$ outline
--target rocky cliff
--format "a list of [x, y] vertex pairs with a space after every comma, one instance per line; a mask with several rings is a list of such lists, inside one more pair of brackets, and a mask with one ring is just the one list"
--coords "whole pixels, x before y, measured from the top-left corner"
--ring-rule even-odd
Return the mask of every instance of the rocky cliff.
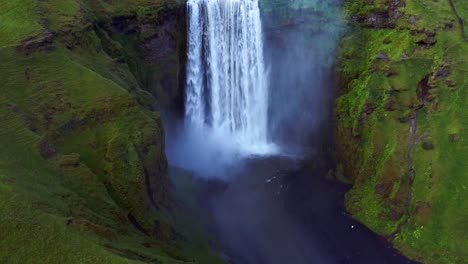
[[425, 1], [421, 0], [380, 0], [366, 1], [346, 0], [344, 8], [349, 24], [348, 32], [341, 41], [339, 56], [339, 94], [335, 108], [336, 120], [337, 154], [340, 164], [337, 168], [353, 181], [353, 186], [346, 196], [346, 207], [353, 217], [390, 240], [396, 248], [412, 258], [427, 263], [463, 263], [467, 260], [468, 176], [466, 169], [467, 151], [467, 96], [468, 44], [463, 20], [468, 19], [468, 4], [462, 0]]
[[[164, 136], [160, 115], [156, 110], [163, 107], [178, 109], [181, 67], [185, 46], [185, 30], [184, 5], [173, 1], [122, 0], [117, 1], [38, 0], [2, 1], [0, 5], [0, 131], [0, 263], [136, 263], [140, 262], [165, 263], [186, 263], [197, 259], [209, 263], [216, 260], [205, 243], [186, 245], [190, 240], [176, 224], [177, 209], [172, 203], [164, 146]], [[196, 253], [186, 253], [195, 247]]]
[[[207, 239], [197, 231], [185, 213], [190, 212], [174, 198], [164, 153], [164, 136], [159, 110], [168, 110], [177, 117], [183, 110], [183, 69], [185, 49], [185, 8], [184, 3], [170, 0], [12, 0], [0, 2], [0, 244], [0, 263], [220, 263], [207, 244]], [[468, 16], [468, 4], [463, 0], [345, 0], [344, 9], [349, 28], [340, 44], [338, 59], [339, 91], [335, 106], [338, 170], [354, 183], [346, 198], [346, 207], [353, 217], [387, 238], [401, 251], [412, 258], [428, 263], [463, 263], [467, 260], [468, 176], [465, 170], [467, 157], [467, 100], [468, 44], [464, 24]], [[311, 22], [296, 12], [281, 12], [288, 4], [283, 1], [266, 1], [262, 2], [268, 38], [277, 39], [276, 29], [287, 29], [291, 23], [313, 24], [322, 19], [332, 19], [320, 8], [309, 8], [304, 11], [318, 14]], [[306, 5], [309, 1], [294, 1], [299, 5]], [[332, 1], [335, 7], [341, 1]]]

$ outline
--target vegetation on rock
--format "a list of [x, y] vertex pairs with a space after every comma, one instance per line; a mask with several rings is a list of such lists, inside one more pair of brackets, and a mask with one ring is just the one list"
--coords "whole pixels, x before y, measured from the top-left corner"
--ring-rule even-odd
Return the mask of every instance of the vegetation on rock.
[[[191, 185], [188, 173], [172, 168], [169, 172], [178, 176], [175, 186], [184, 190], [184, 198], [172, 195], [167, 163], [164, 153], [164, 135], [158, 108], [180, 110], [183, 101], [181, 96], [185, 43], [184, 5], [176, 0], [8, 0], [0, 4], [0, 263], [221, 263], [187, 213], [194, 202], [182, 205], [178, 200], [190, 200], [189, 193], [198, 191]], [[468, 17], [468, 4], [463, 0], [432, 1], [418, 0], [345, 0], [344, 11], [350, 22], [348, 32], [341, 41], [339, 56], [339, 95], [335, 106], [338, 167], [354, 184], [346, 196], [346, 209], [358, 220], [393, 242], [396, 248], [412, 258], [428, 263], [464, 263], [468, 257], [468, 219], [467, 128], [468, 44], [464, 24]], [[287, 27], [292, 23], [313, 23], [303, 20], [298, 12], [283, 12], [285, 1], [260, 1], [268, 21], [269, 28]], [[291, 6], [319, 14], [312, 19], [334, 20], [321, 5], [308, 6], [308, 1], [295, 1]]]
[[347, 0], [344, 7], [345, 13], [350, 22], [348, 33], [342, 39], [339, 57], [339, 94], [335, 109], [337, 124], [337, 155], [347, 177], [354, 181], [353, 188], [346, 194], [346, 208], [353, 216], [376, 232], [389, 238], [400, 251], [414, 259], [428, 263], [463, 263], [467, 260], [468, 236], [468, 175], [466, 170], [467, 150], [466, 142], [468, 113], [465, 108], [468, 104], [467, 88], [468, 84], [468, 43], [464, 39], [464, 31], [458, 17], [468, 19], [468, 6], [465, 1], [383, 0], [365, 1]]
[[[176, 90], [179, 71], [177, 50], [185, 41], [175, 34], [186, 21], [179, 23], [176, 14], [184, 7], [175, 2], [134, 0], [105, 1], [71, 0], [13, 0], [0, 3], [0, 165], [0, 263], [218, 263], [219, 259], [212, 253], [205, 241], [177, 221], [181, 214], [171, 198], [166, 159], [164, 153], [164, 138], [160, 115], [154, 110], [155, 100], [153, 95], [171, 95], [179, 93], [164, 89], [171, 87]], [[172, 44], [168, 46], [160, 46], [162, 42]]]

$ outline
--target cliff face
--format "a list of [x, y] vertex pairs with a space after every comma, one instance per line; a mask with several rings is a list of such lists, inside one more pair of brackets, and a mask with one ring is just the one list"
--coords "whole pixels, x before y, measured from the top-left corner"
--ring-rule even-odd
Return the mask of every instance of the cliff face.
[[[183, 36], [185, 32], [184, 6], [170, 1], [123, 0], [119, 1], [24, 0], [18, 1], [3, 1], [0, 5], [0, 129], [0, 228], [1, 232], [0, 263], [130, 263], [134, 262], [183, 263], [188, 260], [183, 247], [180, 233], [175, 224], [172, 211], [167, 211], [171, 204], [166, 158], [164, 152], [164, 138], [160, 115], [154, 110], [162, 106], [177, 108], [180, 66], [179, 50], [185, 47]], [[198, 254], [210, 252], [205, 246]], [[155, 96], [163, 98], [156, 103]]]
[[357, 219], [378, 233], [385, 236], [401, 251], [412, 258], [428, 263], [463, 263], [467, 260], [468, 237], [466, 220], [468, 216], [468, 175], [466, 170], [467, 150], [467, 96], [468, 46], [465, 30], [462, 26], [463, 19], [468, 19], [468, 4], [464, 1], [385, 0], [363, 1], [347, 0], [344, 7], [345, 13], [350, 22], [348, 34], [341, 40], [339, 58], [339, 93], [335, 109], [336, 118], [337, 154], [340, 163], [339, 169], [355, 183], [346, 196], [346, 209]]

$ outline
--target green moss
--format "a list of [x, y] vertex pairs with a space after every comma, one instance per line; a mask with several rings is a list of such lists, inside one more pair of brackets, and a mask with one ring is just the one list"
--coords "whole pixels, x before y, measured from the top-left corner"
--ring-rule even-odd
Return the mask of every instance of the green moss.
[[185, 208], [180, 208], [176, 211], [177, 225], [178, 229], [188, 240], [184, 242], [185, 246], [183, 248], [187, 255], [192, 256], [199, 263], [207, 264], [224, 263], [218, 255], [210, 253], [210, 248], [220, 248], [219, 242], [212, 236], [200, 231], [199, 226], [203, 226], [208, 223], [212, 223], [211, 215], [206, 208], [200, 208], [199, 202], [197, 197], [200, 197], [201, 193], [207, 191], [202, 189], [204, 185], [198, 181], [198, 179], [189, 172], [177, 167], [169, 167], [169, 175], [176, 189], [179, 190], [175, 195], [177, 200], [181, 201], [185, 204]]
[[73, 0], [50, 0], [46, 1], [39, 2], [39, 8], [38, 12], [43, 18], [43, 22], [47, 27], [51, 31], [69, 31], [73, 30], [78, 32], [79, 27], [84, 27], [86, 23], [83, 18], [83, 15], [80, 11], [80, 5], [79, 1]]
[[[394, 20], [395, 28], [362, 26], [356, 22], [356, 28], [343, 38], [340, 48], [340, 78], [344, 86], [336, 104], [338, 157], [345, 167], [345, 175], [354, 180], [354, 186], [346, 196], [346, 206], [353, 216], [380, 234], [394, 237], [394, 246], [410, 257], [429, 263], [461, 263], [466, 259], [467, 235], [464, 221], [468, 207], [467, 196], [468, 175], [463, 164], [466, 159], [466, 128], [467, 113], [464, 109], [468, 104], [466, 92], [466, 80], [468, 46], [463, 41], [458, 23], [447, 1], [434, 1], [408, 0], [399, 9], [401, 16]], [[379, 1], [372, 3], [348, 0], [344, 8], [350, 19], [369, 16], [387, 10]], [[467, 6], [456, 2], [463, 17], [468, 17]], [[389, 57], [388, 62], [375, 57], [381, 50]], [[428, 151], [420, 146], [429, 140], [434, 147]], [[411, 118], [417, 118], [413, 124]]]
[[[2, 212], [0, 219], [2, 231], [2, 245], [0, 248], [0, 261], [4, 263], [116, 263], [142, 263], [140, 262], [131, 260], [112, 254], [104, 248], [83, 237], [78, 231], [71, 230], [65, 225], [67, 218], [44, 213], [28, 204], [24, 202], [25, 198], [14, 193], [2, 190], [0, 208]], [[41, 243], [36, 242], [39, 237], [41, 239]]]
[[[125, 57], [132, 51], [142, 58], [142, 53], [137, 44], [123, 48], [120, 42], [122, 38], [106, 26], [125, 9], [136, 13], [142, 24], [153, 18], [147, 15], [162, 7], [163, 1], [115, 1], [111, 3], [96, 1], [63, 1], [47, 0], [0, 3], [2, 25], [0, 32], [0, 127], [0, 227], [1, 232], [0, 263], [162, 263], [220, 263], [203, 236], [197, 234], [199, 226], [194, 224], [193, 232], [187, 232], [177, 226], [173, 213], [167, 209], [171, 204], [167, 163], [164, 153], [164, 136], [159, 113], [153, 111], [154, 97], [142, 90], [142, 77], [135, 73], [141, 60], [130, 61]], [[186, 244], [194, 237], [193, 245]], [[134, 36], [136, 44], [140, 36]]]
[[10, 45], [14, 45], [19, 41], [29, 36], [35, 35], [41, 32], [43, 29], [38, 20], [37, 9], [38, 5], [36, 0], [12, 0], [10, 1], [3, 1], [0, 4], [0, 21], [2, 21], [2, 25], [0, 28], [0, 48]]
[[[61, 174], [53, 163], [45, 162], [35, 149], [35, 144], [39, 141], [39, 137], [28, 129], [22, 117], [3, 105], [0, 111], [1, 115], [2, 133], [0, 139], [1, 144], [0, 155], [1, 164], [0, 177], [0, 212], [0, 228], [2, 232], [2, 245], [0, 249], [0, 262], [11, 263], [91, 263], [101, 262], [122, 263], [135, 263], [133, 261], [111, 254], [94, 241], [84, 237], [76, 230], [66, 224], [70, 216], [70, 210], [79, 208], [70, 206], [67, 200], [77, 197], [62, 182]], [[78, 179], [73, 179], [76, 185]], [[39, 238], [42, 243], [37, 243]], [[82, 190], [87, 189], [82, 186]]]

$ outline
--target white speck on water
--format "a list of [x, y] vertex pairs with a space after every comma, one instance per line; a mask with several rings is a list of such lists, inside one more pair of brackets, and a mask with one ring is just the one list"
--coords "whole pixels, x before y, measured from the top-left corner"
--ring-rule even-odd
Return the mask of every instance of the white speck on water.
[[354, 225], [351, 225], [351, 229], [354, 229]]

